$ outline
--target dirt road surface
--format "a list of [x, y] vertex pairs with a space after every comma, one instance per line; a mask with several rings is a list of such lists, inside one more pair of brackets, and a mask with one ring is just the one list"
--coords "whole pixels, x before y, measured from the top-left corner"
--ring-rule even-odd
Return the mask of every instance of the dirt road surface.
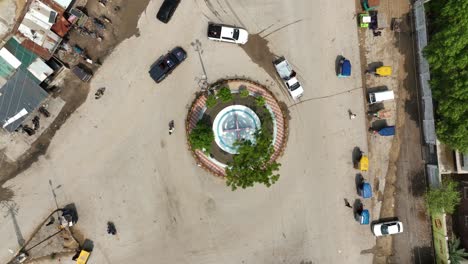
[[431, 233], [430, 218], [426, 215], [423, 195], [427, 187], [424, 158], [428, 156], [423, 154], [424, 150], [422, 146], [420, 112], [419, 104], [420, 100], [418, 93], [419, 89], [416, 77], [416, 61], [414, 51], [415, 37], [412, 32], [413, 26], [410, 3], [406, 0], [389, 1], [385, 0], [380, 2], [379, 13], [386, 15], [388, 26], [392, 18], [402, 18], [401, 32], [393, 32], [390, 27], [382, 30], [382, 37], [373, 37], [370, 31], [366, 33], [366, 55], [367, 63], [380, 62], [393, 67], [394, 72], [393, 76], [386, 79], [381, 78], [378, 83], [367, 82], [372, 88], [383, 84], [390, 90], [394, 90], [396, 95], [393, 105], [387, 103], [385, 107], [394, 111], [396, 117], [386, 120], [388, 124], [397, 126], [397, 135], [390, 141], [382, 141], [378, 142], [373, 139], [372, 146], [374, 153], [384, 153], [384, 149], [390, 149], [389, 155], [383, 156], [388, 160], [380, 164], [386, 173], [381, 174], [386, 182], [382, 201], [381, 219], [389, 219], [398, 218], [404, 224], [404, 233], [388, 237], [382, 237], [377, 239], [374, 263], [418, 263], [433, 263], [433, 250]]
[[[90, 84], [90, 92], [86, 101], [57, 132], [46, 153], [28, 169], [3, 185], [14, 193], [13, 200], [18, 205], [17, 220], [23, 236], [27, 237], [39, 219], [56, 207], [53, 192], [59, 205], [75, 202], [79, 215], [77, 227], [84, 237], [94, 241], [94, 249], [89, 263], [370, 263], [373, 255], [364, 253], [374, 247], [375, 239], [368, 226], [362, 226], [354, 221], [351, 209], [344, 206], [343, 198], [357, 199], [351, 157], [353, 147], [358, 146], [367, 151], [358, 45], [354, 2], [297, 0], [294, 5], [282, 0], [243, 1], [183, 1], [169, 24], [165, 25], [154, 18], [161, 1], [151, 1], [138, 22], [140, 34], [121, 43], [106, 60]], [[187, 149], [183, 129], [186, 112], [202, 75], [207, 75], [209, 83], [227, 76], [245, 76], [267, 85], [289, 107], [290, 123], [289, 141], [284, 156], [279, 160], [282, 164], [280, 181], [269, 189], [259, 186], [248, 190], [230, 191], [222, 181], [198, 168]], [[278, 85], [269, 63], [271, 54], [284, 55], [293, 64], [305, 89], [305, 94], [301, 103], [294, 103]], [[254, 35], [245, 50], [236, 45], [208, 41], [205, 35], [208, 20], [244, 26]], [[159, 56], [175, 46], [182, 46], [188, 53], [188, 59], [158, 86], [148, 75], [148, 68]], [[0, 230], [3, 248], [17, 248], [15, 233], [10, 218], [0, 218]], [[353, 62], [355, 74], [350, 78], [338, 79], [335, 75], [336, 55], [344, 55]], [[118, 236], [107, 235], [106, 221], [113, 221], [118, 231]], [[172, 137], [167, 134], [167, 123], [174, 118], [176, 130]], [[93, 94], [99, 87], [107, 87], [101, 100], [94, 100]], [[0, 262], [10, 257], [6, 249], [0, 252]], [[349, 120], [348, 109], [357, 114], [357, 119]], [[202, 50], [200, 58], [194, 50], [195, 45]]]

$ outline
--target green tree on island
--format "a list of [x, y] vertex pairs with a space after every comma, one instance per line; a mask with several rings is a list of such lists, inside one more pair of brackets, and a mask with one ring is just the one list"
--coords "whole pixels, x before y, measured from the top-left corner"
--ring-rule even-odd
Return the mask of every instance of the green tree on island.
[[267, 133], [262, 133], [261, 129], [255, 133], [255, 144], [248, 140], [236, 143], [239, 145], [238, 154], [234, 155], [233, 161], [226, 170], [226, 182], [234, 191], [239, 187], [243, 188], [252, 187], [256, 183], [261, 183], [268, 187], [275, 183], [279, 178], [279, 174], [274, 173], [279, 169], [280, 164], [274, 161], [271, 161], [271, 157], [274, 152], [271, 135]]
[[424, 55], [429, 62], [431, 77], [430, 83], [433, 96], [436, 102], [436, 130], [438, 139], [453, 148], [464, 152], [468, 151], [468, 53], [468, 1], [450, 0], [433, 0], [427, 4], [428, 10], [428, 14], [431, 19], [430, 29], [431, 33], [429, 42], [424, 51]]

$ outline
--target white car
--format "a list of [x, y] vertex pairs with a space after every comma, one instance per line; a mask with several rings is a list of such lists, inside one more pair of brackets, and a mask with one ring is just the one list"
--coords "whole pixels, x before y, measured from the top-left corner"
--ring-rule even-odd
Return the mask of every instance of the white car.
[[385, 222], [374, 224], [372, 228], [373, 232], [375, 236], [382, 236], [395, 234], [402, 233], [403, 231], [403, 226], [402, 222], [398, 221], [387, 221], [389, 222]]
[[243, 44], [247, 43], [248, 39], [248, 33], [245, 29], [229, 26], [211, 23], [208, 26], [208, 39], [217, 41], [230, 42], [230, 43]]

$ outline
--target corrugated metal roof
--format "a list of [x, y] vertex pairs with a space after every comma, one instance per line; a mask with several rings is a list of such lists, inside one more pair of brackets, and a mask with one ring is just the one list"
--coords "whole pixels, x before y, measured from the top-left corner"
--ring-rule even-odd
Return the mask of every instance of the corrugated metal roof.
[[[23, 68], [30, 78], [38, 84], [39, 84], [49, 75], [54, 71], [44, 63], [38, 56], [19, 44], [16, 40], [12, 38], [7, 43], [4, 48], [13, 55], [12, 56], [20, 62], [19, 68]], [[14, 68], [7, 62], [3, 63], [0, 59], [0, 76], [8, 79], [15, 72], [15, 68]], [[37, 63], [31, 69], [30, 67], [35, 61]]]
[[72, 0], [41, 0], [42, 2], [53, 9], [60, 14], [63, 15], [64, 11], [69, 7]]
[[436, 188], [440, 187], [440, 182], [438, 166], [430, 164], [429, 164], [427, 165], [426, 166], [426, 171], [430, 187]]
[[40, 1], [36, 1], [38, 0], [32, 2], [28, 11], [24, 17], [34, 21], [37, 23], [41, 23], [47, 24], [49, 29], [55, 21], [58, 14], [59, 13], [55, 11], [50, 7]]
[[[21, 67], [0, 89], [0, 122], [3, 127], [8, 120], [16, 116], [23, 111], [30, 113], [39, 107], [42, 102], [48, 95], [40, 86], [30, 79]], [[5, 127], [6, 130], [11, 132], [18, 128], [27, 116], [22, 116]]]
[[53, 69], [52, 69], [43, 61], [39, 58], [37, 58], [27, 69], [33, 76], [41, 82], [45, 80], [47, 77], [53, 73]]
[[61, 37], [64, 37], [68, 32], [71, 26], [71, 23], [62, 16], [60, 16], [57, 20], [55, 24], [52, 26], [51, 30]]
[[0, 57], [1, 57], [7, 62], [14, 68], [17, 69], [21, 64], [21, 62], [10, 52], [5, 48], [1, 48], [3, 49], [0, 49]]
[[61, 41], [61, 39], [58, 35], [51, 31], [49, 26], [48, 28], [46, 24], [40, 24], [43, 22], [36, 23], [36, 22], [25, 17], [19, 27], [18, 30], [23, 36], [29, 39], [35, 43], [45, 48], [50, 50], [56, 43]]
[[15, 69], [13, 66], [4, 59], [1, 56], [0, 59], [0, 77], [4, 79], [7, 79], [14, 73]]
[[5, 48], [3, 47], [0, 51], [0, 77], [7, 79], [10, 77], [21, 64], [21, 62], [10, 52]]
[[8, 51], [12, 53], [17, 59], [21, 61], [21, 64], [27, 67], [34, 61], [35, 61], [38, 56], [34, 53], [21, 45], [15, 38], [10, 38], [5, 45], [4, 48], [8, 49]]
[[79, 26], [83, 26], [87, 21], [88, 20], [88, 16], [84, 14], [81, 10], [74, 8], [73, 7], [70, 11], [70, 14], [73, 15], [69, 17], [69, 21], [73, 23], [75, 23]]
[[61, 38], [56, 34], [49, 30], [46, 32], [41, 32], [45, 34], [35, 34], [36, 38], [31, 39], [22, 35], [19, 31], [16, 36], [21, 42], [21, 45], [38, 55], [46, 60], [50, 59], [61, 42]]
[[73, 0], [52, 0], [55, 2], [63, 8], [66, 9], [69, 7], [72, 1]]
[[21, 42], [21, 45], [33, 52], [37, 55], [46, 60], [49, 60], [53, 55], [53, 53], [30, 40], [26, 38]]
[[[50, 7], [38, 0], [34, 0], [31, 5], [22, 22], [19, 26], [16, 36], [20, 39], [21, 44], [45, 59], [49, 59], [55, 51], [62, 39], [50, 29], [54, 25], [57, 15], [61, 13], [55, 11]], [[43, 50], [37, 48], [26, 41], [27, 39], [46, 50], [46, 54]]]

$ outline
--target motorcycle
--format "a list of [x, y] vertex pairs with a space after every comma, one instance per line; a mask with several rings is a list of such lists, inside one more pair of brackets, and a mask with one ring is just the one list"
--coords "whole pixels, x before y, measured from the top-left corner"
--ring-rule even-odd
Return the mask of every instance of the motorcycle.
[[38, 111], [47, 118], [48, 117], [50, 117], [50, 113], [46, 108], [45, 106], [41, 106]]
[[96, 91], [95, 96], [95, 98], [96, 100], [101, 98], [104, 94], [105, 90], [105, 87], [101, 87], [103, 88], [100, 88]]
[[174, 120], [171, 120], [169, 123], [169, 135], [171, 135], [174, 131], [175, 129]]

